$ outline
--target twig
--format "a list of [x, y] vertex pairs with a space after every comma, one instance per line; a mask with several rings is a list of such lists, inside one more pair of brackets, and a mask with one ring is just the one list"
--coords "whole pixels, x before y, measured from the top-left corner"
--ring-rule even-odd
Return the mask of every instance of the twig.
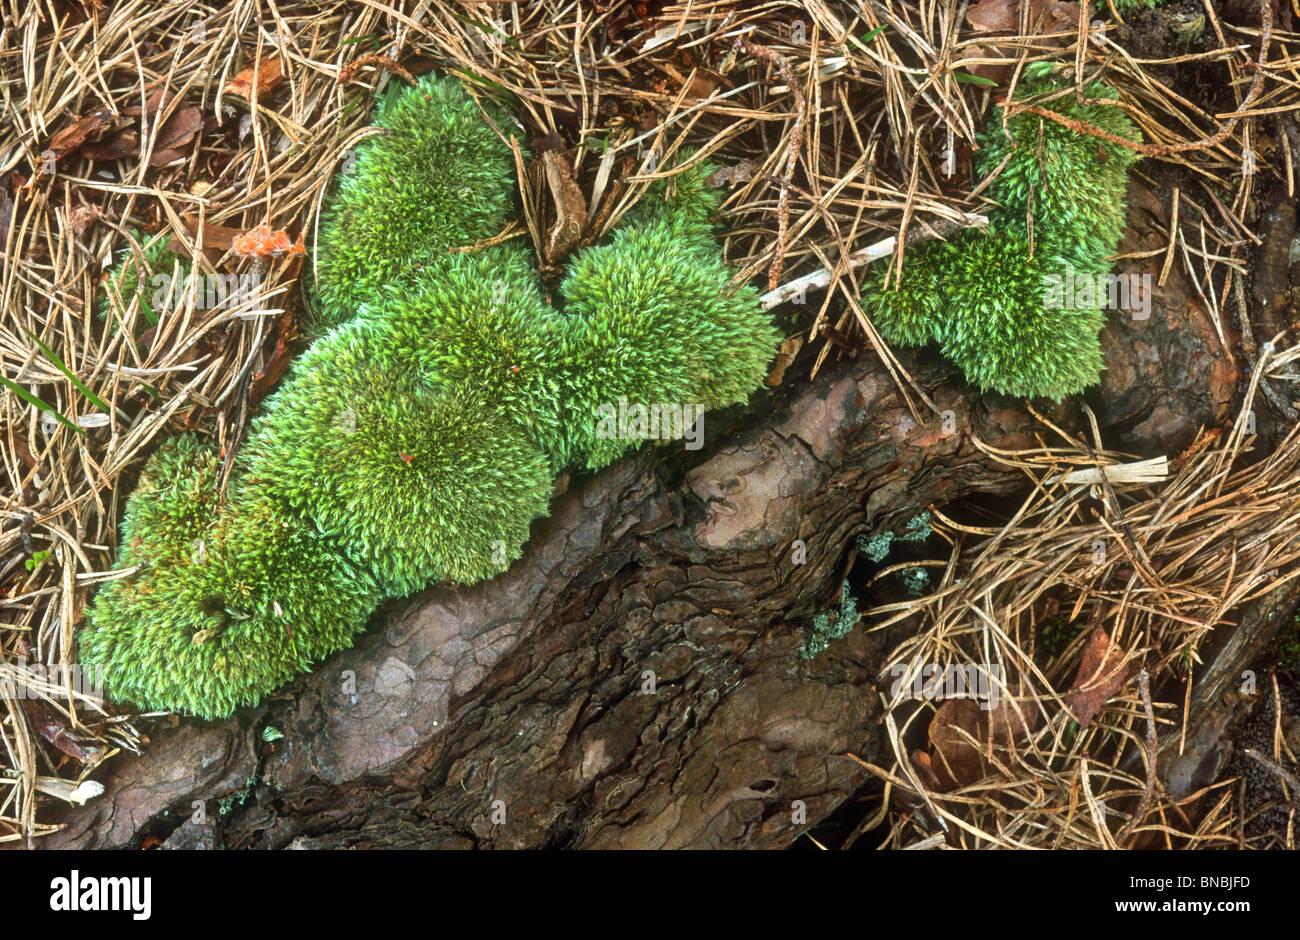
[[776, 289], [783, 271], [789, 228], [789, 197], [793, 175], [802, 145], [803, 132], [807, 115], [806, 101], [801, 88], [787, 58], [763, 46], [742, 37], [737, 39], [737, 44], [755, 57], [771, 62], [777, 69], [794, 97], [796, 106], [796, 117], [790, 133], [790, 140], [782, 174], [778, 200], [778, 224], [777, 241], [768, 275], [768, 290]]
[[358, 71], [366, 65], [378, 65], [390, 72], [399, 76], [412, 85], [417, 85], [417, 80], [412, 73], [390, 57], [375, 53], [361, 56], [340, 70], [337, 80], [338, 84], [345, 84], [352, 81]]
[[1259, 763], [1272, 772], [1288, 785], [1290, 792], [1289, 799], [1295, 805], [1300, 806], [1300, 779], [1270, 758], [1253, 748], [1245, 748], [1242, 753]]
[[1147, 773], [1144, 792], [1137, 807], [1120, 833], [1120, 841], [1125, 840], [1132, 831], [1146, 815], [1152, 799], [1157, 772], [1158, 738], [1150, 689], [1149, 674], [1145, 668], [1140, 671], [1138, 678], [1139, 691], [1143, 704], [1146, 722]]
[[[760, 298], [761, 308], [768, 310], [799, 296], [810, 290], [817, 290], [829, 285], [834, 275], [832, 269], [823, 269], [800, 277], [765, 293]], [[959, 221], [944, 220], [927, 226], [918, 224], [910, 229], [907, 238], [908, 242], [921, 242], [937, 238], [943, 238], [957, 231], [969, 228], [980, 228], [988, 226], [988, 217], [977, 213], [963, 213], [963, 219]], [[851, 270], [889, 256], [894, 253], [898, 242], [898, 236], [891, 237], [853, 252], [845, 260], [845, 268]]]

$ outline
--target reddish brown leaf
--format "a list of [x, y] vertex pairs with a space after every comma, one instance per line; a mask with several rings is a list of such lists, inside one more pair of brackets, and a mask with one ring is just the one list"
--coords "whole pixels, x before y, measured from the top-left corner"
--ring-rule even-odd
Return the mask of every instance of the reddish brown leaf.
[[[966, 20], [976, 33], [1019, 33], [1019, 0], [980, 0], [967, 9]], [[1041, 34], [1074, 30], [1078, 21], [1079, 5], [1073, 0], [1030, 0], [1029, 20], [1031, 34]], [[968, 71], [972, 74], [1002, 84], [1008, 81], [1014, 71], [1012, 65], [982, 64], [970, 65]], [[963, 54], [968, 58], [1015, 58], [1017, 50], [1009, 46], [986, 45], [970, 45]]]
[[126, 106], [122, 110], [123, 114], [134, 117], [145, 115], [150, 117], [175, 98], [175, 94], [161, 85], [155, 85], [147, 96], [143, 107], [139, 105]]
[[679, 87], [685, 86], [687, 99], [705, 99], [711, 97], [723, 83], [722, 77], [717, 73], [706, 69], [687, 66], [680, 69], [671, 63], [663, 63], [661, 67], [672, 77]]
[[178, 160], [183, 159], [186, 155], [185, 150], [175, 149], [170, 150], [156, 150], [150, 160], [150, 167], [156, 167], [165, 166]]
[[[198, 249], [204, 251], [214, 250], [221, 254], [232, 247], [235, 239], [243, 234], [242, 229], [205, 222], [202, 229], [202, 243], [197, 245]], [[199, 227], [197, 218], [188, 213], [182, 215], [181, 220], [191, 238], [197, 242], [199, 238]], [[174, 238], [169, 241], [169, 248], [174, 251], [187, 252], [188, 248], [178, 239]]]
[[932, 763], [935, 776], [939, 783], [939, 789], [948, 790], [971, 784], [983, 778], [986, 773], [986, 766], [980, 744], [984, 739], [987, 728], [987, 717], [977, 701], [970, 699], [950, 699], [943, 702], [931, 721], [929, 729]]
[[284, 229], [274, 231], [264, 223], [250, 231], [235, 237], [231, 245], [232, 249], [238, 256], [267, 258], [285, 255], [301, 255], [306, 251], [301, 238], [296, 242], [292, 241]]
[[53, 135], [37, 163], [35, 176], [39, 177], [50, 173], [51, 169], [48, 164], [48, 159], [58, 160], [77, 151], [85, 144], [99, 140], [105, 135], [121, 126], [122, 120], [107, 109], [98, 109], [81, 117], [70, 126]]
[[[980, 0], [967, 9], [966, 20], [975, 32], [1019, 32], [1019, 0]], [[1073, 0], [1030, 0], [1029, 26], [1039, 33], [1054, 33], [1072, 28], [1078, 23], [1079, 5]]]
[[[250, 402], [255, 403], [265, 397], [277, 384], [292, 361], [293, 345], [298, 335], [294, 303], [286, 298], [286, 312], [281, 315], [272, 352], [254, 376], [249, 393]], [[289, 281], [296, 282], [305, 259], [305, 255], [297, 255], [292, 257], [286, 266], [282, 276]]]
[[87, 143], [80, 149], [80, 153], [91, 160], [100, 161], [112, 161], [125, 158], [138, 153], [139, 149], [139, 140], [138, 133], [133, 128], [127, 128], [99, 142]]
[[155, 145], [155, 150], [150, 160], [150, 167], [158, 167], [171, 162], [184, 155], [190, 143], [203, 127], [203, 113], [196, 107], [186, 107], [179, 109], [168, 118], [159, 129]]
[[991, 738], [997, 744], [1008, 745], [1015, 739], [1025, 737], [1037, 728], [1041, 717], [1040, 713], [1031, 696], [1027, 696], [1022, 692], [1015, 701], [1008, 699], [1005, 692], [1000, 693], [1003, 697], [997, 701], [996, 706], [987, 712], [987, 720]]
[[104, 747], [87, 740], [70, 729], [67, 722], [62, 715], [44, 701], [28, 697], [22, 700], [32, 725], [44, 739], [48, 741], [64, 754], [86, 765], [97, 764], [104, 752]]
[[238, 73], [225, 87], [225, 93], [252, 100], [255, 92], [258, 99], [263, 98], [280, 83], [283, 78], [282, 60], [273, 54], [255, 65], [251, 65]]
[[[275, 387], [287, 369], [292, 359], [292, 349], [291, 345], [293, 337], [289, 331], [282, 327], [277, 336], [274, 347], [268, 359], [255, 375], [249, 393], [250, 402], [260, 401]], [[283, 317], [284, 321], [290, 321], [290, 316], [287, 312]]]
[[1128, 667], [1124, 660], [1124, 651], [1113, 644], [1104, 629], [1099, 624], [1090, 634], [1076, 675], [1071, 689], [1063, 698], [1081, 726], [1087, 728], [1108, 700], [1118, 693], [1128, 677]]

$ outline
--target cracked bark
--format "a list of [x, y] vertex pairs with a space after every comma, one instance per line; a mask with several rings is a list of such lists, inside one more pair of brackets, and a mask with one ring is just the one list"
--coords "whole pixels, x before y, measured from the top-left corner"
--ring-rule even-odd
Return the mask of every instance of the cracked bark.
[[[783, 847], [809, 825], [831, 813], [867, 782], [852, 753], [871, 760], [883, 753], [877, 681], [886, 649], [880, 635], [856, 631], [810, 662], [799, 657], [809, 616], [833, 603], [855, 535], [899, 527], [919, 509], [976, 493], [1011, 492], [1024, 478], [986, 460], [971, 437], [1003, 449], [1034, 447], [1046, 432], [1017, 402], [975, 394], [927, 353], [903, 360], [940, 409], [954, 412], [957, 433], [944, 435], [937, 417], [909, 429], [910, 412], [875, 355], [867, 352], [710, 433], [711, 448], [696, 454], [650, 448], [568, 488], [535, 528], [525, 556], [500, 578], [464, 590], [437, 588], [394, 608], [360, 641], [263, 706], [221, 723], [190, 722], [156, 733], [145, 756], [119, 758], [107, 769], [105, 796], [64, 815], [64, 829], [40, 845], [124, 848], [158, 836], [169, 846], [284, 847]], [[1121, 446], [1172, 455], [1190, 442], [1198, 426], [1223, 423], [1238, 382], [1193, 291], [1176, 275], [1146, 322], [1113, 315], [1105, 339], [1110, 372], [1092, 402]], [[1159, 202], [1134, 199], [1135, 213], [1159, 214]], [[1080, 426], [1065, 406], [1051, 416], [1066, 426]], [[285, 735], [269, 745], [259, 735], [267, 724]], [[806, 563], [794, 564], [794, 541], [806, 545]], [[225, 816], [217, 810], [222, 798], [239, 805]]]

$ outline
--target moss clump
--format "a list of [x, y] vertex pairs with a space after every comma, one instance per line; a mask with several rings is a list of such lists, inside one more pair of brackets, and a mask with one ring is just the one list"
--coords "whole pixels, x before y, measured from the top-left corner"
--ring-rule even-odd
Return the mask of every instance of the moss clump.
[[101, 669], [108, 693], [152, 709], [175, 710], [207, 718], [222, 717], [240, 706], [253, 704], [316, 661], [344, 646], [362, 629], [379, 595], [375, 583], [364, 570], [344, 558], [334, 542], [280, 510], [274, 502], [254, 493], [236, 495], [230, 504], [220, 502], [217, 485], [221, 462], [214, 451], [192, 434], [167, 441], [150, 460], [127, 506], [119, 565], [141, 567], [135, 574], [106, 583], [97, 594], [79, 636], [82, 660]]
[[561, 288], [568, 320], [564, 342], [566, 422], [573, 449], [564, 457], [580, 460], [592, 469], [607, 465], [638, 443], [611, 437], [601, 429], [611, 409], [623, 402], [642, 405], [689, 404], [711, 409], [744, 401], [764, 377], [778, 338], [752, 287], [730, 285], [731, 274], [702, 217], [699, 193], [710, 168], [703, 165], [679, 175], [675, 194], [652, 193], [646, 210], [607, 244], [586, 249], [577, 255]]
[[[1096, 383], [1104, 366], [1098, 335], [1106, 320], [1099, 295], [1052, 288], [1105, 274], [1124, 231], [1128, 169], [1137, 157], [1133, 149], [1076, 131], [1038, 115], [1019, 111], [1004, 121], [999, 107], [980, 140], [979, 170], [986, 174], [999, 170], [988, 191], [995, 203], [988, 232], [969, 231], [946, 243], [929, 242], [909, 254], [900, 279], [880, 267], [866, 276], [862, 302], [889, 340], [908, 346], [935, 341], [978, 387], [1010, 394], [1058, 400]], [[1017, 100], [1033, 97], [1049, 110], [1128, 140], [1139, 141], [1141, 136], [1108, 87], [1098, 81], [1084, 89], [1088, 104], [1080, 104], [1071, 87], [1053, 78], [1051, 66], [1042, 62], [1027, 69]]]
[[505, 246], [476, 253], [454, 255], [447, 264], [422, 270], [397, 287], [386, 289], [360, 317], [372, 330], [374, 359], [388, 375], [414, 371], [432, 388], [472, 387], [482, 392], [487, 405], [510, 418], [559, 467], [565, 460], [568, 441], [560, 416], [564, 379], [562, 336], [567, 321], [545, 302], [526, 250]]
[[427, 77], [412, 89], [393, 89], [381, 102], [375, 119], [383, 133], [360, 146], [324, 212], [317, 252], [314, 328], [317, 334], [352, 317], [385, 286], [415, 271], [418, 264], [442, 264], [450, 247], [471, 244], [499, 232], [512, 209], [514, 162], [510, 148], [491, 126], [507, 134], [513, 125], [507, 113], [489, 103], [482, 104], [491, 124], [457, 81]]
[[1111, 0], [1116, 11], [1122, 16], [1134, 12], [1153, 9], [1163, 4], [1165, 0]]
[[882, 335], [891, 342], [903, 345], [924, 345], [932, 339], [937, 325], [942, 323], [944, 315], [944, 297], [940, 279], [944, 244], [939, 242], [926, 242], [907, 252], [901, 271], [892, 264], [875, 264], [864, 273], [861, 303]]
[[550, 462], [480, 389], [467, 385], [435, 389], [418, 373], [385, 367], [369, 323], [355, 321], [335, 329], [304, 353], [289, 384], [268, 403], [245, 453], [248, 478], [273, 491], [285, 504], [324, 531], [341, 539], [353, 557], [375, 575], [387, 596], [404, 596], [438, 579], [467, 584], [499, 573], [518, 555], [533, 520], [546, 512], [551, 490]]
[[[1078, 273], [1104, 272], [1124, 233], [1128, 171], [1138, 156], [1133, 149], [1076, 131], [1031, 113], [1015, 115], [1004, 123], [1003, 108], [997, 108], [979, 142], [978, 172], [986, 176], [1007, 161], [992, 186], [991, 196], [1000, 204], [995, 216], [1000, 229], [1032, 227], [1035, 249], [1071, 262]], [[1084, 87], [1085, 105], [1079, 102], [1074, 89], [1054, 79], [1042, 66], [1030, 69], [1018, 93], [1018, 101], [1043, 95], [1042, 106], [1070, 120], [1101, 129], [1120, 138], [1139, 141], [1140, 133], [1119, 104], [1114, 91], [1100, 81]]]
[[[435, 580], [465, 584], [493, 576], [518, 557], [532, 521], [547, 511], [554, 471], [571, 461], [599, 467], [637, 442], [599, 436], [600, 407], [625, 397], [638, 403], [717, 406], [741, 401], [760, 383], [778, 338], [751, 288], [734, 289], [709, 225], [718, 197], [705, 187], [707, 168], [683, 172], [642, 203], [608, 245], [587, 248], [576, 258], [563, 286], [563, 312], [545, 303], [528, 255], [512, 245], [454, 254], [447, 249], [496, 233], [510, 205], [511, 155], [457, 84], [427, 80], [382, 102], [377, 120], [386, 133], [367, 141], [327, 212], [319, 244], [318, 335], [254, 422], [225, 501], [218, 494], [219, 459], [194, 435], [170, 440], [151, 458], [128, 504], [118, 565], [141, 568], [106, 584], [95, 597], [80, 636], [82, 660], [102, 667], [111, 694], [145, 706], [216, 718], [257, 700], [352, 640], [380, 599], [412, 593]], [[509, 126], [505, 116], [488, 107], [499, 127]]]
[[947, 244], [944, 270], [947, 275], [945, 298], [959, 314], [939, 321], [935, 334], [945, 355], [961, 367], [967, 378], [978, 386], [1011, 395], [1054, 398], [1080, 391], [1095, 382], [1103, 366], [1098, 334], [1104, 325], [1104, 311], [1098, 306], [1044, 304], [1044, 281], [1048, 275], [1073, 269], [1071, 260], [1048, 254], [1045, 248], [1031, 253], [1027, 235], [1014, 229], [970, 233]]
[[[111, 322], [115, 311], [119, 317], [125, 316], [133, 300], [138, 298], [138, 311], [148, 325], [155, 326], [160, 322], [156, 301], [159, 294], [158, 278], [166, 278], [166, 285], [172, 284], [172, 279], [185, 269], [181, 257], [168, 248], [169, 236], [162, 233], [147, 238], [140, 232], [132, 230], [128, 233], [139, 246], [139, 250], [129, 247], [123, 250], [116, 265], [110, 269], [99, 305], [100, 318]], [[166, 291], [167, 296], [175, 296], [175, 291]]]

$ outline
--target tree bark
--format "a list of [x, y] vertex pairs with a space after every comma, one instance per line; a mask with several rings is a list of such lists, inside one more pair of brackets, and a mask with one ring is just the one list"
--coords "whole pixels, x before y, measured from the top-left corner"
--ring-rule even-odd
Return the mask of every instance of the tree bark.
[[[1019, 402], [974, 393], [930, 353], [904, 356], [908, 369], [948, 418], [916, 420], [877, 356], [868, 350], [714, 431], [705, 419], [709, 448], [691, 455], [675, 444], [648, 448], [559, 494], [521, 559], [499, 578], [467, 589], [436, 588], [392, 610], [354, 648], [337, 655], [270, 702], [219, 724], [188, 721], [154, 734], [145, 756], [117, 758], [108, 769], [105, 795], [65, 815], [66, 828], [40, 845], [123, 848], [162, 838], [167, 846], [284, 847], [783, 847], [850, 798], [868, 780], [852, 753], [872, 761], [883, 754], [878, 682], [886, 643], [880, 634], [855, 631], [809, 662], [800, 657], [809, 617], [835, 603], [855, 536], [900, 526], [919, 510], [977, 493], [1007, 493], [1024, 485], [1023, 476], [985, 458], [972, 438], [1002, 449], [1036, 447], [1051, 435]], [[1105, 339], [1110, 370], [1093, 404], [1124, 445], [1172, 456], [1203, 426], [1223, 423], [1238, 382], [1202, 306], [1177, 273], [1145, 322], [1114, 314]], [[1074, 408], [1061, 406], [1050, 417], [1065, 427], [1082, 427]], [[268, 725], [284, 737], [264, 742]]]

